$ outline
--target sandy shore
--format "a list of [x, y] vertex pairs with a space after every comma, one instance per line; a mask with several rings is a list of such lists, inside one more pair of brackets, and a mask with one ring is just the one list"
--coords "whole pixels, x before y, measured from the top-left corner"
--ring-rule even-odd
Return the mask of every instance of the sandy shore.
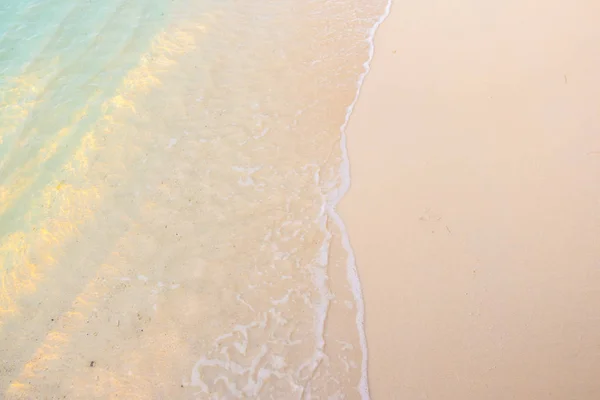
[[588, 0], [537, 2], [532, 1], [484, 2], [470, 0], [462, 2], [397, 2], [376, 36], [374, 61], [347, 131], [353, 187], [339, 207], [350, 232], [365, 296], [371, 396], [376, 399], [600, 399], [600, 203], [600, 24], [600, 3]]

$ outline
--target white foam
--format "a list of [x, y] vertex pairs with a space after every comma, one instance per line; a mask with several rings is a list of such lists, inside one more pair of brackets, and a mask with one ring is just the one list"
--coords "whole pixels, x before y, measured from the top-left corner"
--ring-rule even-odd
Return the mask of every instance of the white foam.
[[168, 146], [167, 144], [167, 149], [170, 149], [179, 141], [175, 138], [171, 138], [169, 141]]
[[246, 174], [246, 176], [244, 177], [240, 177], [237, 183], [241, 186], [256, 186], [256, 185], [251, 175], [257, 172], [263, 168], [262, 166], [254, 167], [252, 167], [232, 166], [232, 169], [237, 172], [242, 172]]
[[290, 289], [288, 289], [287, 293], [282, 297], [279, 299], [273, 299], [272, 298], [271, 303], [275, 305], [281, 304], [284, 304], [288, 302], [289, 300], [290, 294], [294, 291]]
[[264, 137], [267, 133], [269, 129], [268, 128], [264, 128], [261, 132], [260, 134], [256, 135], [253, 136], [254, 139], [258, 139]]
[[392, 0], [388, 0], [384, 12], [369, 31], [369, 36], [367, 40], [369, 44], [369, 53], [367, 61], [363, 64], [364, 70], [357, 82], [357, 89], [355, 97], [351, 104], [348, 106], [344, 122], [340, 128], [341, 136], [340, 144], [342, 155], [342, 161], [340, 167], [340, 171], [342, 179], [340, 187], [331, 194], [328, 204], [328, 213], [333, 221], [339, 228], [342, 233], [342, 242], [344, 249], [348, 252], [347, 267], [347, 277], [350, 284], [357, 307], [356, 323], [358, 330], [361, 348], [363, 355], [361, 365], [361, 377], [358, 388], [363, 400], [370, 399], [368, 384], [368, 376], [367, 365], [368, 353], [364, 325], [364, 302], [360, 283], [356, 266], [354, 252], [351, 245], [346, 227], [342, 219], [335, 209], [337, 205], [350, 188], [350, 166], [346, 142], [347, 140], [345, 132], [351, 115], [359, 96], [365, 78], [370, 70], [370, 66], [374, 53], [374, 40], [375, 34], [378, 28], [388, 16], [391, 10]]
[[241, 294], [238, 293], [236, 296], [236, 299], [240, 302], [246, 306], [251, 310], [254, 312], [256, 312], [256, 311], [247, 301], [242, 298]]
[[[319, 293], [320, 301], [315, 306], [315, 311], [316, 315], [315, 322], [316, 349], [311, 358], [300, 365], [296, 372], [296, 376], [301, 380], [306, 379], [306, 384], [302, 389], [300, 398], [305, 399], [311, 399], [311, 379], [320, 364], [325, 357], [324, 349], [325, 347], [325, 324], [330, 304], [331, 296], [327, 283], [328, 278], [326, 269], [329, 261], [329, 253], [332, 236], [327, 227], [328, 216], [325, 212], [326, 206], [325, 203], [321, 210], [319, 218], [321, 231], [326, 235], [320, 249], [320, 255], [317, 260], [318, 264], [311, 271], [315, 285]], [[304, 370], [308, 370], [308, 375], [303, 377], [302, 373]], [[305, 298], [306, 303], [307, 300], [309, 305], [311, 301]]]
[[[342, 244], [347, 253], [346, 272], [356, 306], [356, 322], [362, 356], [361, 366], [351, 361], [348, 365], [361, 368], [361, 377], [357, 388], [361, 394], [361, 399], [370, 399], [367, 376], [367, 348], [364, 327], [364, 304], [353, 252], [345, 225], [335, 208], [350, 186], [350, 169], [346, 145], [346, 128], [351, 114], [357, 101], [365, 77], [369, 71], [374, 51], [373, 41], [376, 30], [389, 14], [392, 0], [388, 0], [385, 11], [369, 30], [367, 40], [369, 44], [368, 60], [363, 64], [364, 70], [357, 80], [357, 89], [353, 101], [347, 108], [344, 122], [340, 127], [341, 137], [340, 144], [342, 159], [339, 168], [340, 181], [330, 182], [331, 186], [323, 186], [323, 206], [317, 220], [325, 236], [311, 270], [314, 284], [318, 292], [316, 300], [309, 292], [297, 292], [294, 298], [312, 308], [316, 314], [315, 321], [316, 348], [312, 356], [304, 361], [299, 367], [293, 367], [293, 376], [289, 377], [289, 384], [300, 392], [300, 398], [311, 398], [311, 381], [320, 364], [327, 362], [324, 337], [326, 320], [332, 296], [328, 286], [327, 266], [329, 262], [331, 240], [330, 223], [335, 223], [340, 230], [342, 237]], [[236, 325], [232, 332], [219, 336], [215, 341], [215, 352], [220, 347], [221, 351], [209, 357], [203, 357], [194, 365], [190, 379], [190, 385], [198, 387], [207, 395], [210, 389], [201, 370], [207, 367], [219, 367], [225, 369], [229, 374], [238, 375], [239, 385], [225, 376], [221, 376], [216, 379], [226, 387], [232, 397], [250, 396], [254, 398], [270, 375], [279, 376], [277, 370], [286, 363], [281, 359], [271, 365], [273, 369], [269, 370], [260, 361], [265, 356], [266, 348], [263, 344], [264, 352], [253, 358], [249, 366], [245, 357], [242, 365], [230, 360], [228, 350], [245, 355], [249, 345], [248, 329], [256, 326], [264, 328], [267, 320], [267, 314], [263, 323], [254, 322], [248, 325]], [[239, 182], [243, 186], [255, 185], [251, 175], [259, 170], [245, 166], [232, 166], [232, 170], [241, 174]], [[274, 321], [279, 325], [283, 325], [287, 322], [276, 308], [270, 308], [268, 316], [269, 320]], [[329, 171], [321, 171], [317, 164], [313, 176], [315, 183], [319, 183], [323, 176], [329, 176]], [[280, 298], [271, 300], [274, 306], [282, 305], [290, 302], [290, 292]], [[268, 245], [273, 235], [279, 236], [283, 234], [280, 230], [266, 232], [263, 248]], [[272, 244], [275, 259], [284, 259], [290, 256]], [[266, 128], [253, 138], [261, 138], [269, 132]], [[293, 345], [301, 341], [288, 339], [284, 344]], [[305, 387], [298, 386], [296, 382], [307, 382]], [[238, 294], [238, 301], [245, 303], [244, 299]], [[257, 276], [262, 276], [263, 272], [257, 271]], [[337, 398], [342, 395], [335, 394], [331, 398]], [[332, 187], [339, 182], [339, 187]], [[214, 380], [208, 384], [214, 385]]]

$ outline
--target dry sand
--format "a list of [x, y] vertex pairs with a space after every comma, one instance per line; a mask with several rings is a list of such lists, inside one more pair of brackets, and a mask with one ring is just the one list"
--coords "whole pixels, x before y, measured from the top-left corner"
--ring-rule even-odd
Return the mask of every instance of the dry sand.
[[439, 2], [394, 2], [391, 14], [376, 35], [374, 60], [347, 132], [353, 186], [340, 206], [356, 253], [365, 299], [371, 397], [378, 399], [600, 399], [600, 152], [600, 2], [590, 0], [541, 2], [532, 0]]

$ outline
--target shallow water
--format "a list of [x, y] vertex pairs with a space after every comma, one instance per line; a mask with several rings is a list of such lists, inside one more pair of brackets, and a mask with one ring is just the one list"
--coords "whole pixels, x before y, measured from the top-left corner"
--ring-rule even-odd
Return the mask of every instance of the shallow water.
[[10, 1], [0, 4], [0, 280], [0, 392], [8, 398], [368, 398], [361, 294], [344, 228], [334, 207], [348, 185], [342, 131], [370, 56], [372, 31], [386, 11], [387, 1], [295, 1], [263, 2], [164, 0]]

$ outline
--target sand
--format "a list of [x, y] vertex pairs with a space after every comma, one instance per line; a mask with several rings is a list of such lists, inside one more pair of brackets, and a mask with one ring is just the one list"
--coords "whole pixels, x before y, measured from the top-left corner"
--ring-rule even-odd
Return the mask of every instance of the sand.
[[[0, 97], [0, 169], [0, 399], [232, 399], [367, 398], [364, 338], [353, 277], [342, 224], [334, 208], [348, 180], [339, 136], [370, 49], [371, 28], [385, 9], [386, 1], [303, 2], [290, 9], [290, 2], [186, 1], [172, 1], [114, 0], [53, 10], [49, 15], [38, 7], [24, 7], [13, 26], [32, 28], [42, 16], [52, 17], [42, 28], [61, 26], [46, 46], [28, 43], [33, 50], [23, 75], [5, 80], [10, 89]], [[89, 27], [85, 36], [77, 35], [80, 27]]]
[[394, 2], [391, 13], [375, 37], [375, 56], [347, 130], [352, 186], [339, 208], [349, 230], [366, 301], [366, 328], [369, 351], [369, 376], [371, 396], [376, 399], [600, 399], [600, 229], [600, 50], [600, 3], [592, 1], [524, 1], [486, 2], [468, 0], [461, 2]]

